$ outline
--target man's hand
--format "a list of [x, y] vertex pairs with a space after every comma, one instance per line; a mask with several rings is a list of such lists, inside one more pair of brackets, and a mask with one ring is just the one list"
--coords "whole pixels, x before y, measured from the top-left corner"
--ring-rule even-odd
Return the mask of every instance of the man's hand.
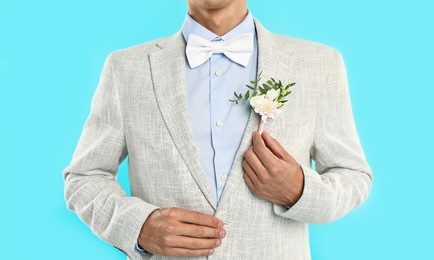
[[244, 179], [250, 190], [258, 196], [264, 199], [280, 205], [291, 206], [295, 204], [301, 196], [304, 185], [304, 174], [302, 168], [294, 158], [273, 138], [264, 131], [262, 136], [257, 132], [253, 132], [253, 145], [245, 152], [244, 156], [243, 167], [245, 171], [244, 175]]
[[151, 253], [166, 256], [206, 256], [214, 253], [214, 248], [220, 246], [226, 233], [223, 227], [224, 223], [220, 220], [212, 216], [198, 212], [176, 208], [157, 209], [148, 217], [143, 225], [139, 235], [138, 242], [140, 246]]

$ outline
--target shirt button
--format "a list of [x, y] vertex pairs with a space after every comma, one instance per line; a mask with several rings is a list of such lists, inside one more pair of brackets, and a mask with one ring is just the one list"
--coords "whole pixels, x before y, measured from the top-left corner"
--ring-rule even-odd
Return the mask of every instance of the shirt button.
[[224, 123], [220, 120], [217, 120], [216, 123], [217, 127], [221, 127], [223, 124]]
[[226, 181], [228, 177], [227, 175], [222, 175], [221, 178], [222, 181]]
[[215, 71], [215, 73], [216, 76], [221, 76], [222, 74], [223, 73], [219, 70]]

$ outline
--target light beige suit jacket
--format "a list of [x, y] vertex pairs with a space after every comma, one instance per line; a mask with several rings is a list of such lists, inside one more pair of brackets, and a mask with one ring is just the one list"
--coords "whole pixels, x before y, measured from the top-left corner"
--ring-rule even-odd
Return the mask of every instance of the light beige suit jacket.
[[[159, 256], [142, 256], [134, 250], [139, 232], [148, 215], [158, 207], [178, 207], [203, 212], [224, 220], [227, 234], [222, 244], [209, 259], [310, 259], [308, 223], [325, 223], [342, 217], [365, 200], [370, 192], [372, 176], [359, 141], [352, 115], [345, 68], [342, 58], [336, 50], [317, 43], [272, 34], [255, 21], [258, 39], [258, 71], [262, 70], [264, 79], [272, 77], [285, 83], [296, 82], [294, 90], [279, 117], [267, 123], [266, 128], [302, 166], [305, 174], [305, 184], [302, 196], [296, 204], [288, 210], [257, 197], [249, 190], [244, 181], [242, 165], [243, 154], [251, 144], [251, 133], [258, 128], [259, 116], [252, 112], [220, 201], [217, 206], [208, 187], [190, 125], [185, 88], [185, 42], [180, 32], [171, 36], [112, 53], [106, 61], [98, 87], [93, 98], [91, 110], [70, 165], [64, 170], [65, 186], [65, 196], [68, 208], [75, 212], [99, 237], [126, 253], [130, 259], [164, 259]], [[118, 166], [127, 156], [132, 197], [128, 198], [116, 179]], [[316, 171], [311, 169], [311, 159], [316, 160]]]

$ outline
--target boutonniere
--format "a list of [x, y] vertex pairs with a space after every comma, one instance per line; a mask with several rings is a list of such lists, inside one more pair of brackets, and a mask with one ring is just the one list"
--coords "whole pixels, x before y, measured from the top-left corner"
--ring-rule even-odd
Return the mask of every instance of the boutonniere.
[[[291, 93], [290, 88], [297, 83], [290, 83], [286, 85], [282, 84], [281, 80], [276, 81], [275, 79], [271, 78], [261, 85], [259, 85], [261, 78], [262, 70], [258, 75], [256, 80], [249, 81], [252, 85], [247, 84], [246, 87], [249, 88], [243, 96], [243, 94], [234, 92], [235, 99], [230, 101], [238, 104], [241, 100], [249, 103], [252, 109], [257, 113], [261, 115], [261, 120], [258, 131], [262, 134], [265, 124], [268, 118], [273, 118], [281, 112], [280, 108], [288, 101], [286, 98]], [[252, 89], [253, 94], [249, 94]]]

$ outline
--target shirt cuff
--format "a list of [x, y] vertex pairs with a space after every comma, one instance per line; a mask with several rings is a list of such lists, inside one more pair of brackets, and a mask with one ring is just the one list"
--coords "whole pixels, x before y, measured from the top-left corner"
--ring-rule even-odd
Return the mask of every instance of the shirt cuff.
[[135, 251], [142, 255], [148, 255], [148, 256], [152, 255], [151, 253], [140, 247], [140, 246], [137, 242], [135, 245]]

